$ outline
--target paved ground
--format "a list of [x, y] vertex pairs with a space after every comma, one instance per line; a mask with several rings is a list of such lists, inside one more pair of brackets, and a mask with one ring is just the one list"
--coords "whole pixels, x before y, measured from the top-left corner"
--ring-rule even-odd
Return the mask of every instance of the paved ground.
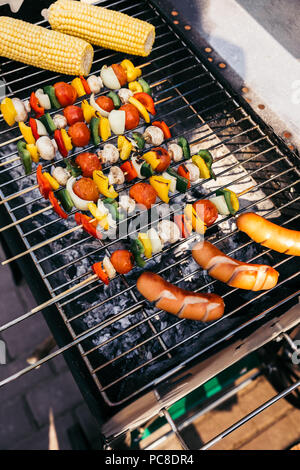
[[[49, 441], [49, 414], [52, 409], [60, 449], [71, 449], [70, 429], [83, 432], [92, 448], [97, 448], [99, 431], [62, 357], [57, 358], [0, 389], [0, 449], [47, 449]], [[296, 410], [284, 400], [282, 400], [217, 444], [213, 449], [285, 449], [300, 438], [300, 410]], [[256, 382], [240, 392], [238, 396], [220, 410], [213, 411], [205, 415], [184, 431], [184, 437], [191, 447], [196, 449], [251, 411], [275, 394], [274, 390], [264, 378], [259, 378]], [[1, 337], [7, 344], [7, 365], [0, 365], [0, 380], [27, 366], [26, 360], [38, 344], [48, 337], [49, 331], [42, 315], [38, 314], [29, 320], [4, 332]], [[6, 322], [29, 310], [35, 303], [28, 287], [23, 282], [17, 288], [13, 281], [9, 267], [0, 269], [0, 312], [1, 324]], [[170, 449], [181, 449], [176, 437], [172, 437], [159, 448]], [[160, 434], [168, 430], [167, 426], [158, 433]], [[0, 249], [0, 258], [3, 259], [3, 254]], [[143, 445], [149, 444], [149, 438]]]

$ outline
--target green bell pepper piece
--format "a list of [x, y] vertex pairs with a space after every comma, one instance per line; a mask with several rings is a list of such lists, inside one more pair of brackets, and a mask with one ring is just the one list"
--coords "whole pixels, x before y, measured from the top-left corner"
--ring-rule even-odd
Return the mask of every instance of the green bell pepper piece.
[[31, 173], [32, 169], [32, 161], [31, 156], [29, 152], [26, 148], [26, 142], [21, 140], [22, 141], [18, 141], [17, 145], [18, 153], [25, 170], [25, 174], [27, 175]]
[[60, 109], [61, 107], [61, 106], [56, 96], [54, 87], [50, 85], [46, 85], [43, 90], [49, 97], [51, 104], [52, 107], [56, 109]]
[[56, 194], [57, 197], [61, 203], [63, 208], [66, 212], [70, 212], [72, 209], [74, 205], [69, 193], [67, 189], [64, 188], [64, 189], [59, 190]]
[[204, 160], [209, 170], [211, 178], [215, 179], [216, 181], [216, 177], [212, 169], [213, 158], [211, 154], [208, 150], [204, 149], [206, 150], [199, 150], [197, 154]]
[[80, 168], [73, 165], [72, 164], [69, 160], [65, 158], [64, 160], [65, 166], [66, 164], [66, 169], [70, 172], [73, 177], [81, 176], [82, 172]]
[[141, 167], [140, 171], [141, 175], [147, 178], [151, 177], [154, 173], [154, 171], [149, 163], [145, 162], [144, 162]]
[[115, 109], [119, 109], [121, 106], [121, 102], [119, 96], [115, 92], [111, 91], [110, 91], [107, 96], [112, 99], [112, 100], [114, 104]]
[[187, 191], [189, 182], [188, 179], [185, 178], [177, 173], [174, 169], [170, 168], [166, 169], [167, 173], [176, 178], [176, 188], [179, 192], [184, 193]]
[[40, 116], [39, 120], [43, 123], [46, 128], [49, 134], [55, 133], [54, 132], [57, 128], [50, 114], [48, 113], [43, 114], [45, 115]]
[[230, 191], [229, 191], [225, 189], [218, 189], [216, 192], [216, 196], [218, 196], [223, 195], [229, 211], [231, 215], [235, 215], [236, 213], [236, 212], [233, 207], [231, 201], [231, 196]]
[[150, 95], [151, 97], [152, 95], [152, 91], [147, 81], [142, 78], [140, 78], [139, 80], [138, 78], [138, 83], [142, 86], [143, 92], [144, 92]]
[[134, 132], [133, 131], [132, 136], [135, 141], [137, 145], [140, 150], [144, 149], [145, 145], [145, 140], [142, 134], [138, 132]]
[[183, 153], [184, 159], [190, 159], [191, 157], [190, 148], [188, 142], [185, 138], [181, 136], [178, 140], [178, 145], [183, 148]]
[[93, 117], [91, 120], [90, 125], [93, 142], [95, 146], [98, 146], [100, 144], [100, 140], [99, 129], [100, 118]]
[[139, 239], [133, 239], [135, 240], [131, 240], [131, 248], [130, 246], [131, 251], [133, 254], [137, 265], [142, 268], [146, 265], [146, 263], [142, 256], [144, 253], [144, 249], [143, 245]]

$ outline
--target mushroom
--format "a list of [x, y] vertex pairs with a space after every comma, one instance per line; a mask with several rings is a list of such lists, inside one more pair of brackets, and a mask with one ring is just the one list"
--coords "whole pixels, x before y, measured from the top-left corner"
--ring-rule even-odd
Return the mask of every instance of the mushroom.
[[119, 152], [117, 148], [112, 144], [105, 144], [102, 150], [97, 153], [101, 163], [115, 163], [118, 161], [119, 157]]
[[61, 186], [65, 186], [67, 182], [71, 175], [70, 174], [65, 168], [61, 167], [57, 166], [59, 167], [54, 167], [53, 172], [52, 170], [52, 175], [57, 181]]
[[164, 134], [162, 130], [159, 127], [155, 126], [149, 126], [145, 131], [143, 135], [144, 138], [147, 143], [155, 146], [159, 146], [163, 143], [164, 139]]
[[59, 114], [55, 114], [57, 115], [54, 115], [53, 120], [54, 123], [57, 128], [57, 129], [61, 129], [67, 127], [67, 120], [64, 115]]
[[12, 102], [16, 111], [15, 121], [18, 122], [23, 122], [27, 120], [28, 114], [24, 104], [19, 98], [12, 98]]
[[124, 183], [125, 179], [123, 171], [118, 167], [116, 166], [112, 166], [110, 169], [110, 171], [108, 176], [109, 184], [114, 185], [114, 184], [119, 185]]
[[90, 88], [92, 94], [93, 93], [99, 93], [100, 91], [103, 87], [103, 83], [101, 78], [94, 75], [92, 75], [87, 78], [87, 82]]
[[136, 204], [134, 200], [130, 197], [127, 195], [120, 195], [119, 200], [119, 205], [121, 209], [122, 209], [129, 214], [131, 214], [135, 209]]
[[46, 160], [50, 160], [54, 159], [56, 153], [57, 147], [53, 142], [48, 136], [42, 136], [36, 141], [36, 145], [38, 152], [42, 158]]
[[121, 88], [118, 92], [119, 97], [122, 103], [123, 104], [124, 104], [128, 103], [129, 99], [129, 98], [133, 96], [133, 92], [130, 90], [126, 88]]
[[180, 239], [181, 235], [180, 236], [180, 231], [178, 227], [174, 222], [167, 220], [163, 220], [158, 223], [157, 229], [159, 236], [163, 243], [170, 242], [170, 243], [174, 243]]
[[182, 147], [177, 144], [173, 143], [168, 146], [168, 151], [170, 155], [174, 162], [178, 162], [182, 160], [183, 156], [183, 152]]
[[198, 167], [194, 164], [190, 162], [186, 162], [185, 165], [189, 173], [189, 177], [191, 182], [193, 182], [197, 181], [200, 177], [200, 172]]

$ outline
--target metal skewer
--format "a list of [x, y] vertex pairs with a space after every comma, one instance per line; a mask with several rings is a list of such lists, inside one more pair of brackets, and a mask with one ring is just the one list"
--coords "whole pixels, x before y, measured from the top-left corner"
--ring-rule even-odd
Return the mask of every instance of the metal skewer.
[[[80, 224], [66, 231], [51, 238], [31, 247], [31, 248], [23, 252], [18, 254], [11, 258], [6, 260], [1, 263], [3, 266], [37, 250], [44, 246], [60, 239], [71, 233], [72, 233], [81, 228], [82, 228], [82, 224]], [[240, 193], [237, 194], [237, 197], [241, 197], [240, 196], [245, 194], [252, 189], [256, 185], [252, 185], [252, 186], [248, 188]], [[96, 221], [97, 219], [94, 218], [90, 220], [89, 219], [88, 223], [91, 223]]]

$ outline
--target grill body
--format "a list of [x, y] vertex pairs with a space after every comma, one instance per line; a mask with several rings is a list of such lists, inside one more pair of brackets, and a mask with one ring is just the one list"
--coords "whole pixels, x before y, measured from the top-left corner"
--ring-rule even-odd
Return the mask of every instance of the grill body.
[[[208, 230], [206, 238], [232, 256], [244, 261], [270, 264], [280, 272], [279, 284], [272, 291], [255, 293], [238, 291], [210, 278], [193, 262], [188, 245], [183, 241], [165, 248], [163, 254], [153, 258], [146, 266], [182, 287], [205, 292], [215, 292], [223, 296], [226, 306], [225, 316], [211, 325], [180, 320], [156, 309], [144, 301], [134, 286], [141, 270], [135, 269], [127, 276], [118, 276], [106, 289], [96, 281], [42, 311], [88, 404], [101, 423], [115, 415], [102, 429], [107, 438], [133, 428], [245, 355], [296, 323], [295, 314], [285, 317], [284, 313], [297, 302], [299, 292], [299, 260], [260, 247], [236, 230], [232, 218], [228, 217]], [[174, 204], [209, 196], [219, 187], [228, 187], [238, 193], [253, 185], [254, 189], [241, 198], [241, 211], [252, 210], [269, 217], [275, 222], [299, 230], [299, 158], [272, 131], [222, 77], [221, 72], [208, 62], [204, 50], [182, 35], [163, 14], [156, 2], [118, 0], [99, 3], [154, 23], [158, 37], [142, 75], [151, 83], [158, 83], [154, 90], [155, 100], [170, 98], [158, 107], [158, 116], [170, 125], [175, 124], [172, 131], [174, 137], [184, 135], [191, 142], [199, 143], [199, 148], [208, 148], [214, 155], [217, 181], [195, 185], [185, 198], [177, 195], [171, 199], [171, 212]], [[73, 286], [90, 274], [92, 264], [126, 243], [125, 239], [97, 241], [79, 231], [34, 252], [18, 262], [39, 303]], [[3, 234], [14, 255], [74, 226], [74, 222], [60, 220], [51, 210]], [[57, 75], [2, 59], [0, 78], [6, 86], [6, 95], [27, 98], [34, 89], [61, 80]], [[3, 222], [19, 219], [38, 210], [46, 203], [35, 190], [0, 207]], [[0, 188], [2, 199], [35, 184], [35, 175], [25, 177], [18, 161], [0, 170]], [[104, 64], [118, 63], [124, 58], [121, 54], [101, 49], [95, 51], [92, 73], [97, 73]], [[9, 128], [0, 122], [0, 142], [6, 142], [20, 134], [17, 128]], [[1, 162], [16, 154], [16, 142], [1, 148]], [[24, 4], [17, 16], [43, 24], [37, 12], [28, 18]], [[163, 216], [162, 203], [157, 203], [157, 221]], [[265, 336], [255, 341], [255, 332], [264, 330]], [[135, 65], [145, 63], [144, 59], [133, 57]], [[136, 402], [141, 404], [140, 414], [135, 410]], [[42, 1], [39, 10], [51, 2]], [[72, 77], [61, 77], [66, 81]]]

